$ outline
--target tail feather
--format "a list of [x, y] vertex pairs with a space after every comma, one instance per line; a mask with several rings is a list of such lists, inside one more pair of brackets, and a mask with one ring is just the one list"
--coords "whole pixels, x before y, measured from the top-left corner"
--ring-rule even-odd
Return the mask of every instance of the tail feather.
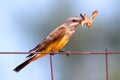
[[31, 62], [37, 59], [46, 55], [48, 54], [37, 54], [31, 57], [27, 60], [19, 65], [14, 69], [13, 70], [13, 71], [18, 72], [26, 66]]
[[13, 71], [18, 72], [22, 69], [29, 64], [31, 59], [29, 59], [19, 65], [14, 69], [13, 70]]

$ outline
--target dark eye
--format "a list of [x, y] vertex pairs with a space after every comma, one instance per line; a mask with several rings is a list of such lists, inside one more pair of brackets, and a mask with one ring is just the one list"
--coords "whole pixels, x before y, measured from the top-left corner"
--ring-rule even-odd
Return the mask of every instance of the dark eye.
[[72, 20], [72, 22], [76, 22], [76, 20]]

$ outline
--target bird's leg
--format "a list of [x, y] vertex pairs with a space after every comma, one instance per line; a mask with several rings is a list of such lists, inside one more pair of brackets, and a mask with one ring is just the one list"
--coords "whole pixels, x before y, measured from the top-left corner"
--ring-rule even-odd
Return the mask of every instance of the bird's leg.
[[55, 52], [54, 51], [50, 51], [53, 52], [49, 54], [54, 55], [55, 55]]
[[70, 51], [65, 51], [59, 50], [59, 52], [65, 52], [66, 56], [69, 56]]

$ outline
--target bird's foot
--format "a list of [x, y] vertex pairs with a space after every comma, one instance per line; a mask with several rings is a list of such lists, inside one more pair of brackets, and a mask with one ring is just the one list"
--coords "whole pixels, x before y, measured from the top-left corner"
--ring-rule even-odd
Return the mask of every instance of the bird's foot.
[[65, 51], [59, 50], [59, 52], [65, 52], [66, 56], [69, 56], [70, 52], [71, 51]]
[[51, 51], [50, 55], [55, 55], [55, 52], [53, 51]]

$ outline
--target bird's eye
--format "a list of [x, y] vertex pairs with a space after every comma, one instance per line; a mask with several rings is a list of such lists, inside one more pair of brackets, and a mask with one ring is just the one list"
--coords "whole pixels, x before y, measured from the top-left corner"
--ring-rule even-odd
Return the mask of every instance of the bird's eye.
[[76, 22], [76, 20], [72, 20], [72, 22]]

